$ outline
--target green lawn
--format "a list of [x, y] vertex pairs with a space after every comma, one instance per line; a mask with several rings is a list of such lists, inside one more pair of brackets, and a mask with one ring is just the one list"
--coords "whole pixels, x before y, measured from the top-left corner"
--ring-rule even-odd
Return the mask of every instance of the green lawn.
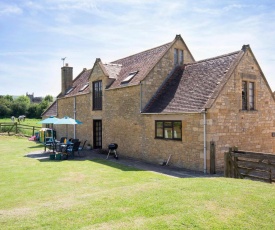
[[65, 161], [59, 161], [40, 160], [24, 157], [26, 153], [43, 149], [41, 145], [29, 141], [25, 138], [16, 137], [0, 136], [0, 229], [128, 229], [274, 229], [275, 223], [275, 186], [270, 184], [245, 180], [221, 178], [194, 178], [180, 179], [124, 166], [104, 160], [86, 161], [71, 160]]

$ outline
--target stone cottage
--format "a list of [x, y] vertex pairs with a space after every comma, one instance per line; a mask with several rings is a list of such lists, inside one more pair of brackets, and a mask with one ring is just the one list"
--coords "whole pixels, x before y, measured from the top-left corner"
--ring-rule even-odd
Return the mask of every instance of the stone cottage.
[[[105, 64], [98, 57], [91, 70], [84, 69], [73, 81], [72, 72], [72, 67], [67, 66], [61, 67], [62, 91], [55, 102], [43, 113], [43, 118], [52, 115], [60, 117], [67, 116], [73, 117], [83, 122], [83, 124], [69, 127], [70, 136], [74, 135], [82, 141], [87, 140], [96, 148], [108, 149], [108, 144], [113, 142], [118, 143], [118, 154], [158, 164], [169, 159], [169, 165], [206, 172], [210, 172], [210, 164], [215, 167], [212, 171], [223, 171], [223, 154], [231, 146], [237, 146], [241, 149], [275, 153], [275, 137], [271, 137], [275, 129], [274, 117], [275, 105], [274, 96], [249, 45], [245, 45], [238, 51], [200, 61], [195, 60], [181, 36], [177, 35], [172, 42]], [[55, 126], [58, 137], [65, 135], [65, 127]], [[210, 155], [210, 142], [215, 149], [215, 155]]]

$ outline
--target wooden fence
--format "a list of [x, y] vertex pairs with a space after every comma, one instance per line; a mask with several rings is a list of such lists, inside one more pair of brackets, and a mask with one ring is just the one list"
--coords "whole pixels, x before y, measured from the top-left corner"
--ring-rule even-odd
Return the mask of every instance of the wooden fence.
[[8, 134], [12, 133], [12, 132], [16, 134], [21, 133], [22, 133], [22, 130], [30, 130], [30, 133], [32, 133], [32, 137], [33, 135], [34, 137], [35, 131], [38, 131], [42, 128], [37, 126], [32, 126], [20, 124], [16, 122], [3, 122], [5, 123], [0, 123], [0, 132], [7, 132]]
[[256, 152], [252, 152], [237, 150], [239, 149], [235, 147], [229, 149], [229, 151], [224, 154], [224, 177], [240, 178], [242, 179], [247, 178], [268, 182], [270, 183], [275, 182], [275, 155], [273, 154]]

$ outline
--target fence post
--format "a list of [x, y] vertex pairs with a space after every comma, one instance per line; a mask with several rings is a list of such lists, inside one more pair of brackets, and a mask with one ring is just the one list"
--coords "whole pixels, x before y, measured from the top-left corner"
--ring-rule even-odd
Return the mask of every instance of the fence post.
[[224, 175], [225, 177], [229, 177], [229, 152], [225, 152], [224, 155]]
[[[233, 176], [234, 178], [238, 178], [237, 171], [238, 170], [237, 165], [238, 158], [233, 154], [233, 162], [232, 166], [233, 170]], [[232, 149], [233, 152], [238, 150], [238, 149], [235, 145]]]
[[35, 128], [33, 125], [33, 135], [31, 136], [34, 136], [34, 132]]
[[17, 122], [15, 124], [16, 129], [15, 127], [15, 133], [17, 134], [18, 133], [18, 129]]
[[210, 174], [214, 174], [216, 173], [215, 168], [215, 143], [216, 142], [212, 141], [210, 143]]

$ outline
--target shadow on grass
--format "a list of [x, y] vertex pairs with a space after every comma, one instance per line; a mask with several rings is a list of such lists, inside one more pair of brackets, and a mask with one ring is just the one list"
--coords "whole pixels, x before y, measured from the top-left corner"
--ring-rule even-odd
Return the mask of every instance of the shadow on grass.
[[55, 163], [75, 161], [81, 163], [81, 161], [88, 161], [117, 169], [123, 171], [150, 171], [170, 176], [180, 178], [199, 178], [216, 177], [221, 175], [215, 174], [216, 175], [205, 174], [201, 172], [185, 169], [176, 168], [168, 166], [162, 166], [135, 160], [136, 159], [129, 159], [124, 157], [117, 160], [113, 159], [112, 157], [107, 160], [106, 155], [93, 152], [87, 152], [86, 156], [81, 156], [75, 155], [75, 158], [70, 157], [66, 160], [62, 159], [63, 160], [54, 160], [50, 159], [50, 152], [44, 152], [40, 153], [31, 153], [25, 156], [28, 157], [33, 158], [37, 160], [42, 163], [46, 162], [47, 163], [52, 162], [50, 163]]
[[54, 159], [50, 159], [50, 154], [52, 154], [52, 152], [46, 151], [48, 152], [32, 153], [25, 155], [25, 157], [27, 157], [35, 159], [42, 163], [59, 163], [65, 161], [69, 161], [67, 162], [74, 161], [79, 161], [77, 162], [85, 161], [89, 161], [94, 163], [99, 164], [110, 167], [115, 168], [122, 171], [146, 171], [141, 169], [140, 169], [130, 166], [125, 165], [119, 162], [119, 160], [115, 161], [110, 160], [106, 160], [105, 157], [107, 156], [99, 154], [97, 157], [96, 155], [91, 158], [93, 159], [89, 159], [89, 156], [75, 156], [74, 158], [70, 157], [68, 159], [64, 159], [64, 156], [61, 156], [61, 160]]
[[44, 148], [44, 145], [40, 144], [37, 144], [37, 145], [29, 147], [31, 149], [33, 149], [42, 148], [40, 149]]
[[122, 171], [147, 171], [145, 170], [129, 166], [127, 166], [118, 162], [110, 161], [102, 159], [97, 159], [93, 160], [89, 160], [98, 164], [102, 164], [102, 165], [118, 169]]

